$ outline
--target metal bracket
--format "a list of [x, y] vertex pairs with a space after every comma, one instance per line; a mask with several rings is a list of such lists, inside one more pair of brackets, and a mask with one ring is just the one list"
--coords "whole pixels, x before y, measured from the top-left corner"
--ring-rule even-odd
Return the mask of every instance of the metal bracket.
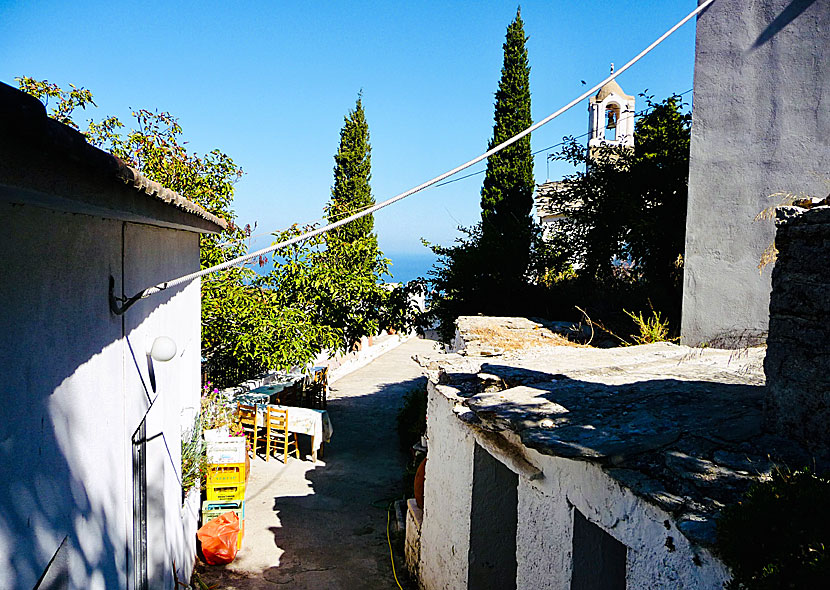
[[115, 315], [119, 316], [126, 312], [134, 303], [141, 299], [142, 292], [140, 292], [136, 295], [129, 298], [117, 297], [115, 294], [115, 278], [110, 274], [109, 281], [109, 303], [111, 312]]

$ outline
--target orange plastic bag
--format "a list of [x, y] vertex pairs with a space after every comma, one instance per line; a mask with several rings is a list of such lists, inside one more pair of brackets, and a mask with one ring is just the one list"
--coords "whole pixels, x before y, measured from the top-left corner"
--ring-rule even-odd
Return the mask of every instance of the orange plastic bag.
[[197, 536], [201, 543], [203, 554], [206, 562], [211, 565], [227, 564], [233, 561], [237, 553], [237, 540], [240, 530], [240, 523], [237, 514], [231, 511], [222, 514], [204, 525], [197, 531]]

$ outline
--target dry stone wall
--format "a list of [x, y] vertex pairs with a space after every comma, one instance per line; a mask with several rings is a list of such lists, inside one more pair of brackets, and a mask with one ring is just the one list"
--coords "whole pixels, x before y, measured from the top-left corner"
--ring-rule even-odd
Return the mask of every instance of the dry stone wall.
[[787, 207], [779, 209], [777, 216], [776, 246], [779, 252], [772, 278], [768, 348], [765, 364], [768, 388], [765, 407], [765, 420], [768, 428], [805, 444], [814, 454], [827, 456], [830, 446], [827, 433], [830, 428], [830, 206], [822, 206], [809, 209]]

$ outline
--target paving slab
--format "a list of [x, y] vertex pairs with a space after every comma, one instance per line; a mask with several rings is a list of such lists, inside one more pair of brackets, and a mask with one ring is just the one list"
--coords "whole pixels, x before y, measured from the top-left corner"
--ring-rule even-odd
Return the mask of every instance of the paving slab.
[[[362, 368], [332, 384], [328, 407], [334, 430], [333, 437], [316, 463], [290, 458], [286, 464], [273, 458], [267, 462], [260, 458], [253, 460], [246, 498], [245, 539], [235, 561], [227, 566], [200, 566], [199, 572], [205, 582], [218, 588], [254, 590], [276, 588], [346, 590], [395, 589], [386, 536], [387, 516], [385, 505], [402, 494], [402, 478], [406, 457], [399, 449], [395, 423], [395, 418], [404, 396], [412, 388], [425, 386], [422, 369], [411, 357], [436, 352], [434, 341], [415, 338], [386, 353]], [[308, 452], [309, 442], [300, 438], [300, 451]]]

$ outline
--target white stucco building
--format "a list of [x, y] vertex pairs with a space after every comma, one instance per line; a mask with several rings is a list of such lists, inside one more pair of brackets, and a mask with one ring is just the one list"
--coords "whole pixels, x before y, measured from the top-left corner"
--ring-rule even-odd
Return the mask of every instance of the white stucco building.
[[[200, 400], [200, 285], [198, 280], [140, 301], [121, 316], [110, 310], [109, 285], [112, 276], [119, 297], [199, 269], [199, 232], [220, 232], [225, 222], [125, 166], [120, 160], [87, 144], [81, 134], [48, 118], [40, 101], [0, 83], [0, 214], [4, 228], [0, 242], [0, 404], [0, 587], [4, 589], [173, 589], [177, 578], [187, 581], [193, 566], [198, 509], [198, 494], [183, 504], [180, 483], [181, 430], [191, 424]], [[153, 361], [147, 352], [159, 336], [169, 337], [176, 343], [176, 355], [166, 363]]]
[[[601, 87], [595, 96], [589, 98], [588, 105], [588, 145], [589, 155], [593, 155], [600, 146], [634, 149], [635, 105], [635, 96], [625, 94], [616, 81], [612, 80]], [[568, 216], [568, 209], [579, 207], [580, 203], [571, 203], [564, 209], [552, 200], [562, 188], [562, 181], [547, 181], [537, 186], [534, 199], [537, 218], [546, 234], [554, 230], [556, 222]]]
[[599, 147], [603, 145], [629, 147], [634, 148], [635, 97], [624, 93], [620, 86], [615, 80], [611, 80], [600, 88], [597, 94], [589, 99], [589, 149]]

